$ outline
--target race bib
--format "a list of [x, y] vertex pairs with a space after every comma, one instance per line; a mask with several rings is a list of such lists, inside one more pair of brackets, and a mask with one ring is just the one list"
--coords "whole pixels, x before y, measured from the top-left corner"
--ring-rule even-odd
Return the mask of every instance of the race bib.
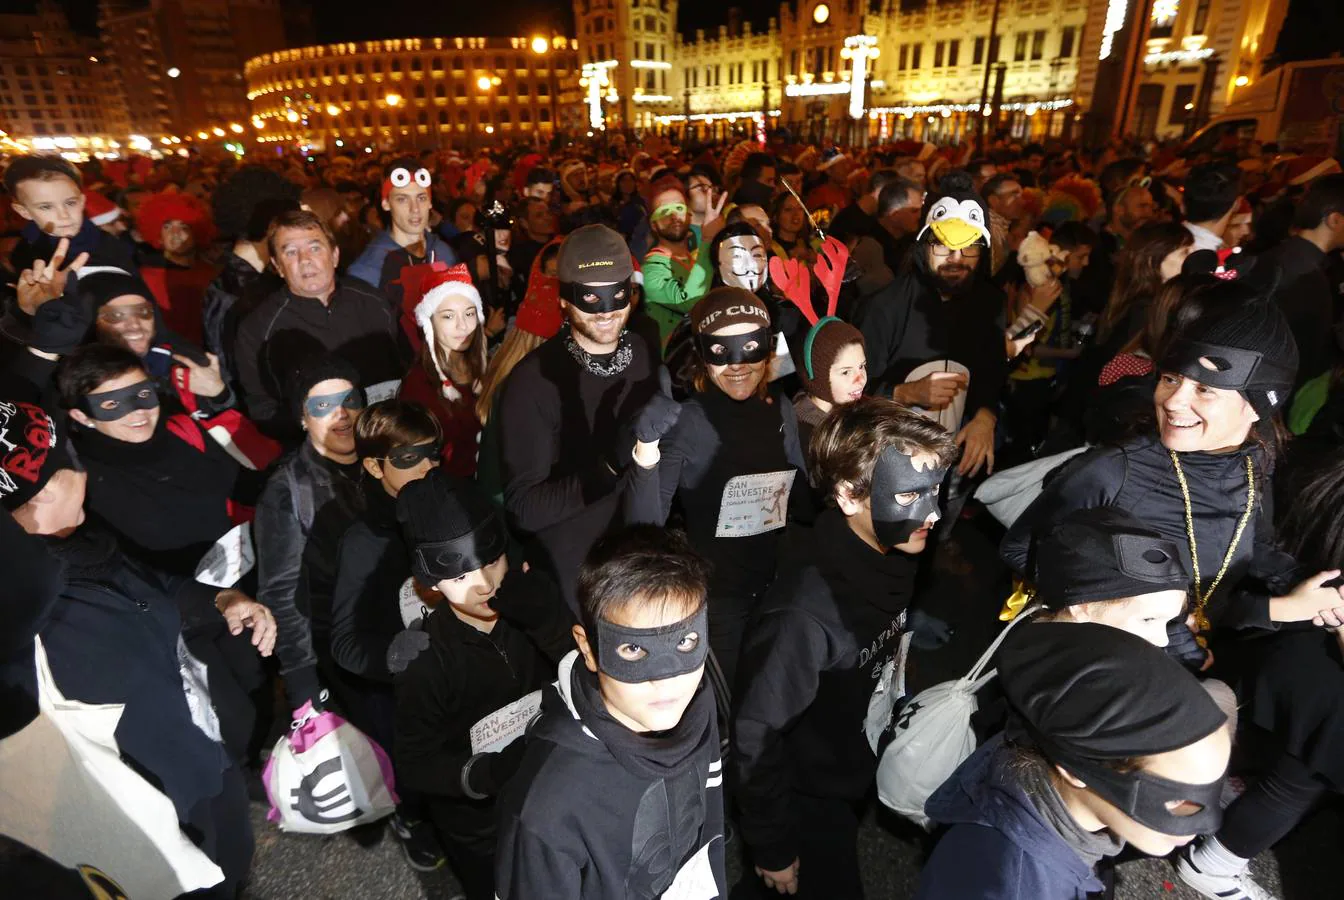
[[707, 843], [680, 868], [672, 884], [661, 896], [661, 900], [716, 900], [720, 895], [714, 876], [709, 856], [710, 843]]
[[540, 711], [542, 691], [537, 690], [487, 715], [474, 724], [470, 730], [472, 754], [499, 752], [525, 733], [527, 726]]
[[200, 561], [195, 571], [195, 580], [210, 587], [231, 588], [245, 575], [251, 571], [255, 564], [255, 553], [252, 540], [250, 523], [242, 523], [221, 536]]
[[398, 594], [400, 612], [404, 627], [409, 628], [428, 614], [430, 610], [423, 602], [415, 590], [413, 577], [408, 577], [402, 585]]
[[395, 397], [401, 383], [400, 379], [392, 379], [368, 386], [364, 390], [367, 402], [371, 404]]
[[797, 470], [738, 476], [730, 479], [724, 487], [715, 537], [746, 537], [782, 528], [786, 525], [789, 495]]
[[902, 635], [895, 657], [885, 663], [870, 699], [864, 723], [864, 733], [875, 755], [882, 736], [891, 723], [895, 706], [906, 694], [905, 672], [912, 632], [907, 632]]

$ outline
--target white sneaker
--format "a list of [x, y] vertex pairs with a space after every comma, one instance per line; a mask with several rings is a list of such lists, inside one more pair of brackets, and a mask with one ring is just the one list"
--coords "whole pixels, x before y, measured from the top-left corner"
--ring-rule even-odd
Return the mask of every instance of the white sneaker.
[[1180, 853], [1175, 863], [1176, 874], [1182, 882], [1203, 896], [1212, 900], [1279, 900], [1274, 894], [1261, 886], [1253, 880], [1246, 870], [1234, 875], [1214, 875], [1200, 871], [1190, 859], [1191, 847], [1186, 847]]

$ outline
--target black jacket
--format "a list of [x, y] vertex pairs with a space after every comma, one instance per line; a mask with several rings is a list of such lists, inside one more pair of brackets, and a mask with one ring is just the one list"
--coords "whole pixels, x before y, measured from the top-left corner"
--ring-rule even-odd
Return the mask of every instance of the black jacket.
[[743, 834], [757, 865], [770, 870], [783, 869], [799, 856], [790, 798], [795, 793], [857, 801], [869, 790], [878, 764], [865, 736], [864, 725], [874, 690], [899, 644], [918, 566], [918, 558], [897, 552], [882, 555], [853, 534], [839, 510], [829, 509], [819, 517], [814, 529], [792, 529], [781, 548], [779, 572], [744, 643], [734, 696], [732, 765], [736, 776]]
[[532, 540], [528, 559], [547, 566], [572, 604], [578, 565], [596, 540], [619, 518], [622, 497], [630, 475], [613, 471], [622, 452], [627, 460], [635, 442], [628, 425], [657, 389], [657, 362], [639, 337], [628, 332], [634, 356], [625, 372], [605, 378], [592, 374], [578, 364], [566, 349], [564, 330], [522, 359], [502, 386], [498, 409], [505, 505], [514, 533]]
[[386, 493], [380, 481], [366, 476], [363, 481], [364, 515], [350, 526], [341, 539], [331, 605], [330, 652], [332, 659], [345, 671], [365, 679], [391, 684], [392, 676], [386, 665], [387, 650], [392, 640], [404, 627], [398, 600], [401, 587], [411, 575], [410, 554], [397, 525], [395, 499]]
[[870, 387], [889, 394], [892, 387], [905, 381], [908, 374], [920, 365], [937, 359], [949, 359], [965, 366], [971, 372], [964, 413], [968, 418], [984, 407], [995, 412], [1007, 373], [1003, 335], [1004, 296], [1001, 290], [979, 275], [969, 295], [944, 301], [916, 272], [907, 269], [869, 302], [861, 326], [867, 354]]
[[353, 279], [341, 280], [326, 304], [311, 298], [296, 297], [286, 287], [275, 292], [242, 320], [234, 346], [235, 362], [248, 414], [268, 435], [290, 439], [297, 435], [296, 417], [285, 401], [285, 390], [292, 371], [312, 356], [330, 353], [342, 357], [357, 369], [362, 387], [379, 395], [395, 395], [395, 383], [390, 391], [377, 391], [375, 387], [399, 380], [407, 367], [397, 344], [395, 316], [376, 290]]
[[501, 795], [498, 805], [499, 831], [495, 886], [499, 900], [531, 900], [544, 897], [571, 900], [653, 900], [664, 893], [677, 877], [712, 879], [720, 897], [728, 896], [724, 862], [723, 776], [712, 703], [704, 683], [686, 715], [699, 708], [707, 721], [693, 723], [707, 728], [707, 737], [675, 778], [655, 778], [628, 768], [590, 729], [576, 704], [576, 681], [584, 664], [575, 650], [560, 665], [558, 680], [544, 691], [542, 714], [529, 735], [526, 753], [518, 772]]
[[[1220, 569], [1247, 502], [1246, 454], [1255, 459], [1256, 491], [1255, 507], [1226, 573], [1206, 611], [1215, 628], [1271, 628], [1268, 604], [1270, 592], [1279, 597], [1299, 581], [1297, 563], [1274, 544], [1272, 495], [1260, 451], [1250, 446], [1228, 454], [1183, 453], [1179, 456], [1189, 487], [1203, 589], [1207, 589]], [[1113, 446], [1095, 448], [1072, 459], [1047, 482], [1041, 495], [1026, 509], [1009, 530], [1001, 546], [1001, 557], [1014, 571], [1031, 581], [1034, 574], [1034, 541], [1074, 510], [1110, 505], [1126, 511], [1177, 544], [1190, 567], [1184, 502], [1169, 453], [1153, 434]]]
[[218, 276], [207, 286], [202, 309], [203, 323], [203, 340], [206, 349], [216, 354], [221, 362], [221, 370], [231, 382], [237, 378], [234, 354], [236, 338], [240, 321], [267, 297], [283, 287], [283, 283], [270, 269], [259, 272], [246, 260], [235, 254], [230, 254]]
[[[463, 773], [467, 765], [489, 767], [495, 761], [474, 754], [471, 737], [472, 726], [554, 680], [558, 660], [574, 646], [561, 614], [548, 627], [530, 634], [501, 617], [488, 635], [459, 620], [445, 600], [425, 621], [424, 628], [430, 639], [429, 648], [418, 655], [396, 680], [396, 765], [399, 782], [427, 798], [433, 818], [442, 833], [485, 854], [493, 852], [495, 835], [495, 798], [472, 799], [463, 790]], [[491, 774], [503, 781], [508, 774], [491, 767]], [[480, 786], [481, 780], [473, 774], [472, 784]]]
[[[79, 231], [72, 239], [66, 258], [67, 265], [85, 251], [90, 254], [86, 267], [111, 267], [133, 274], [137, 273], [132, 247], [125, 241], [103, 231], [86, 218]], [[10, 256], [10, 265], [16, 275], [31, 267], [35, 260], [49, 261], [52, 257], [61, 239], [41, 232], [33, 222], [28, 222], [21, 232], [22, 238], [15, 246]]]
[[276, 620], [277, 638], [275, 650], [293, 709], [308, 699], [315, 699], [319, 689], [316, 668], [318, 658], [314, 648], [329, 648], [331, 598], [335, 580], [340, 537], [358, 515], [362, 502], [354, 466], [343, 466], [321, 457], [307, 440], [277, 466], [261, 496], [253, 524], [259, 582], [257, 600], [270, 608]]
[[[39, 592], [5, 593], [5, 633], [16, 639], [6, 642], [6, 657], [0, 665], [0, 690], [4, 697], [6, 732], [16, 730], [15, 710], [27, 709], [24, 721], [36, 713], [37, 688], [32, 637], [40, 634], [57, 687], [69, 699], [92, 704], [125, 704], [114, 735], [121, 753], [173, 802], [180, 821], [188, 821], [196, 804], [218, 795], [224, 788], [221, 774], [229, 765], [223, 746], [210, 738], [193, 722], [184, 690], [177, 649], [184, 623], [167, 581], [121, 556], [106, 537], [110, 554], [99, 552], [98, 566], [82, 567], [73, 564], [71, 551], [91, 538], [93, 528], [87, 525], [65, 542], [4, 534], [5, 559], [18, 552], [38, 560], [50, 552], [66, 566], [59, 578], [43, 577]], [[220, 617], [203, 593], [182, 599], [199, 601], [187, 610], [202, 619]]]
[[1333, 367], [1337, 354], [1333, 332], [1336, 315], [1336, 299], [1326, 272], [1327, 256], [1311, 242], [1299, 236], [1291, 236], [1256, 261], [1277, 268], [1278, 282], [1273, 296], [1286, 317], [1299, 351], [1298, 386]]

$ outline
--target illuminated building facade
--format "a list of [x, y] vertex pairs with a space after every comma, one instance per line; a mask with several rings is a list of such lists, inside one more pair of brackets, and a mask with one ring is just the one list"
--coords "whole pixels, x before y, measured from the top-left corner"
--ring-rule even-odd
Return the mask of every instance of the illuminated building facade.
[[319, 45], [267, 53], [248, 60], [245, 67], [250, 114], [247, 126], [263, 143], [302, 141], [318, 147], [434, 146], [486, 142], [496, 137], [528, 138], [582, 125], [583, 111], [578, 92], [578, 58], [574, 41], [560, 36], [552, 38], [422, 38]]

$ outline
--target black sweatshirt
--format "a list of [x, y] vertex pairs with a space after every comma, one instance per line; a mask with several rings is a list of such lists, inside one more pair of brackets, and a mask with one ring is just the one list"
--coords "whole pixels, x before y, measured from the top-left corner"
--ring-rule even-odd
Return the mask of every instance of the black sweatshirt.
[[505, 506], [514, 532], [530, 539], [527, 557], [534, 565], [542, 562], [555, 577], [572, 606], [578, 566], [591, 547], [617, 520], [628, 476], [613, 472], [614, 459], [629, 456], [635, 443], [629, 425], [658, 387], [656, 364], [643, 341], [629, 332], [634, 359], [622, 373], [604, 378], [585, 370], [571, 355], [565, 344], [566, 328], [523, 359], [504, 382], [498, 409]]
[[407, 364], [399, 349], [395, 316], [376, 290], [354, 279], [340, 280], [327, 303], [294, 295], [285, 287], [273, 294], [241, 321], [234, 347], [235, 361], [248, 415], [264, 432], [278, 438], [292, 439], [297, 436], [297, 418], [284, 399], [291, 371], [305, 360], [329, 352], [354, 365], [364, 390], [375, 389], [375, 400], [385, 396], [375, 387], [401, 379]]
[[538, 631], [526, 632], [501, 617], [488, 635], [458, 619], [445, 599], [425, 621], [424, 629], [430, 638], [429, 648], [419, 654], [396, 680], [396, 766], [399, 783], [427, 797], [434, 820], [444, 835], [484, 853], [493, 852], [495, 831], [495, 798], [472, 799], [463, 794], [463, 770], [468, 763], [489, 765], [487, 760], [474, 760], [470, 731], [476, 723], [545, 685], [554, 678], [558, 660], [573, 647], [568, 628], [571, 621], [556, 602], [556, 618]]
[[[712, 386], [684, 402], [677, 424], [659, 443], [660, 461], [654, 469], [635, 472], [627, 498], [627, 519], [664, 525], [670, 513], [674, 497], [679, 497], [689, 541], [712, 565], [710, 593], [744, 597], [760, 594], [774, 577], [778, 544], [784, 533], [785, 516], [778, 515], [778, 526], [754, 535], [716, 537], [725, 499], [725, 489], [734, 478], [765, 473], [794, 473], [787, 506], [774, 511], [793, 519], [811, 513], [810, 493], [792, 405], [785, 396], [776, 393], [766, 400], [755, 397], [739, 402]], [[770, 505], [767, 497], [761, 507]]]
[[[696, 882], [701, 889], [670, 896], [727, 897], [724, 855], [723, 775], [712, 701], [703, 682], [676, 731], [688, 726], [704, 731], [706, 738], [686, 759], [675, 777], [660, 778], [636, 771], [620, 760], [626, 749], [604, 745], [579, 699], [582, 660], [576, 650], [561, 663], [557, 681], [544, 691], [542, 714], [530, 733], [524, 761], [498, 801], [499, 829], [495, 886], [498, 900], [561, 898], [568, 900], [652, 900], [665, 894], [674, 878]], [[628, 732], [622, 737], [632, 743], [657, 742], [659, 737]], [[698, 712], [705, 721], [689, 719]]]
[[857, 801], [869, 790], [878, 764], [863, 732], [869, 704], [883, 670], [899, 645], [919, 559], [899, 552], [882, 555], [853, 534], [839, 510], [827, 509], [812, 529], [791, 528], [780, 550], [780, 570], [745, 641], [734, 692], [732, 765], [736, 775], [742, 830], [756, 865], [769, 870], [782, 870], [799, 856], [791, 798], [795, 793]]
[[[1268, 609], [1269, 590], [1280, 596], [1299, 581], [1297, 565], [1289, 555], [1277, 549], [1274, 542], [1272, 496], [1260, 451], [1252, 445], [1228, 454], [1184, 453], [1178, 454], [1189, 486], [1203, 589], [1207, 589], [1219, 571], [1247, 503], [1246, 455], [1255, 459], [1256, 505], [1225, 575], [1206, 612], [1215, 626], [1234, 628], [1272, 628]], [[1015, 572], [1033, 580], [1035, 541], [1074, 510], [1110, 505], [1128, 512], [1178, 545], [1188, 567], [1190, 563], [1184, 501], [1169, 453], [1155, 436], [1149, 434], [1116, 446], [1095, 448], [1069, 461], [1046, 485], [1040, 496], [1026, 509], [1009, 530], [1001, 546], [1001, 557]]]
[[948, 359], [962, 364], [971, 372], [964, 411], [968, 418], [984, 407], [995, 412], [1007, 373], [1003, 336], [1004, 296], [1001, 290], [979, 276], [969, 295], [945, 300], [914, 271], [905, 271], [869, 302], [861, 327], [867, 353], [870, 391], [889, 392], [917, 367], [933, 360]]
[[331, 606], [329, 651], [333, 660], [345, 671], [369, 680], [390, 684], [393, 678], [386, 665], [386, 655], [392, 640], [404, 627], [399, 604], [399, 590], [411, 574], [410, 554], [397, 525], [395, 499], [388, 495], [381, 482], [365, 474], [362, 486], [364, 515], [349, 527], [340, 541]]

